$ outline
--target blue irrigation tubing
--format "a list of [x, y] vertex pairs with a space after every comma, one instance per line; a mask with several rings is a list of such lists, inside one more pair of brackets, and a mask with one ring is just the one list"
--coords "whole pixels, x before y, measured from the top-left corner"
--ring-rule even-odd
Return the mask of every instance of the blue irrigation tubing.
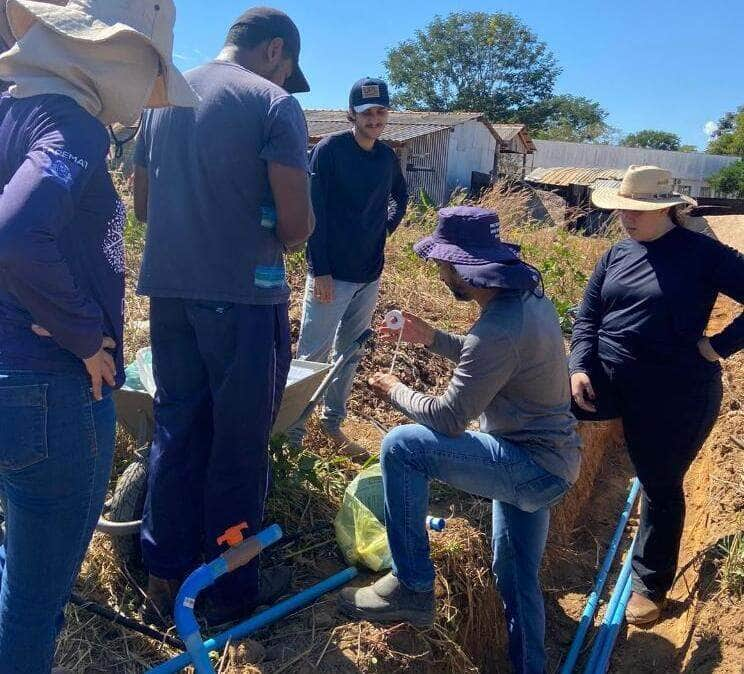
[[[204, 642], [204, 647], [208, 652], [222, 649], [230, 641], [240, 640], [264, 627], [269, 625], [311, 603], [323, 595], [345, 584], [357, 576], [358, 572], [355, 567], [350, 567], [281, 602], [240, 624]], [[188, 653], [184, 653], [147, 671], [147, 674], [173, 674], [192, 664], [192, 659]]]
[[216, 674], [209, 657], [209, 653], [204, 647], [198, 624], [194, 615], [194, 608], [197, 596], [205, 589], [211, 586], [220, 577], [246, 564], [264, 549], [281, 539], [283, 534], [280, 527], [274, 524], [220, 555], [210, 563], [201, 565], [188, 576], [181, 586], [175, 600], [174, 619], [177, 631], [185, 645], [194, 665], [197, 674]]
[[617, 608], [621, 600], [623, 592], [632, 572], [632, 561], [636, 538], [635, 536], [631, 544], [609, 601], [605, 615], [592, 648], [588, 662], [584, 670], [584, 674], [596, 674], [597, 668], [606, 639], [610, 630], [610, 625], [614, 617]]
[[620, 600], [617, 606], [609, 626], [604, 642], [597, 666], [595, 670], [595, 674], [606, 674], [609, 667], [611, 657], [616, 641], [625, 618], [625, 610], [632, 591], [632, 582], [629, 575], [622, 592]]
[[640, 483], [638, 478], [634, 478], [614, 533], [607, 551], [602, 565], [597, 575], [594, 587], [588, 598], [573, 640], [565, 661], [559, 674], [571, 674], [576, 666], [586, 635], [593, 621], [601, 595], [621, 541], [640, 489]]

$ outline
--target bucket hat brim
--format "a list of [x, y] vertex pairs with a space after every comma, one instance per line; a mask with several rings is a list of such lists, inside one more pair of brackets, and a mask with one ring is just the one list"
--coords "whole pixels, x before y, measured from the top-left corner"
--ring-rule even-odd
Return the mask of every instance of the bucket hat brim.
[[415, 253], [424, 259], [451, 263], [458, 274], [469, 284], [477, 288], [498, 288], [518, 290], [532, 290], [540, 284], [540, 277], [536, 270], [523, 262], [519, 256], [520, 246], [502, 242], [487, 248], [465, 248], [442, 240], [435, 236], [429, 236], [416, 243], [413, 247]]
[[161, 91], [161, 100], [150, 100], [148, 107], [174, 106], [183, 107], [195, 107], [200, 100], [179, 70], [174, 66], [171, 53], [165, 53], [146, 35], [123, 23], [109, 24], [69, 6], [64, 6], [36, 0], [7, 0], [7, 17], [9, 26], [16, 40], [23, 36], [36, 21], [67, 38], [93, 44], [102, 43], [117, 36], [126, 34], [138, 37], [155, 50], [159, 57], [163, 71], [160, 77], [164, 80], [161, 87], [156, 84], [155, 91]]
[[591, 201], [594, 206], [603, 210], [620, 210], [651, 211], [660, 210], [680, 205], [698, 205], [695, 200], [685, 195], [675, 193], [662, 197], [648, 197], [638, 198], [619, 195], [619, 188], [599, 187], [592, 192]]
[[506, 264], [521, 261], [518, 254], [520, 249], [516, 244], [508, 244], [503, 242], [487, 248], [471, 247], [466, 248], [450, 243], [433, 235], [425, 238], [413, 245], [413, 249], [416, 254], [425, 259], [437, 260], [454, 264], [475, 265], [480, 265], [492, 263], [499, 263]]

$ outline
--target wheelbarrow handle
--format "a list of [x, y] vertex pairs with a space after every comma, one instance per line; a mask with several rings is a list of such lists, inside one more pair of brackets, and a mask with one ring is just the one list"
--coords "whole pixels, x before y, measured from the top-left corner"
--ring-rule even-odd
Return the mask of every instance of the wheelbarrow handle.
[[305, 408], [294, 425], [303, 425], [339, 370], [345, 363], [349, 359], [355, 355], [367, 342], [373, 338], [375, 334], [372, 329], [367, 328], [362, 334], [351, 343], [347, 349], [340, 354], [318, 387]]

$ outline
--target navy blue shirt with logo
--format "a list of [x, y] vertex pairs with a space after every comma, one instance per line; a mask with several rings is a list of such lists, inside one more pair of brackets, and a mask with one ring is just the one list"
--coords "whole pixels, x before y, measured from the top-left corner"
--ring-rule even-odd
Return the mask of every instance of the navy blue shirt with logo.
[[186, 73], [186, 78], [202, 100], [195, 109], [167, 108], [147, 112], [138, 139], [134, 163], [147, 169], [149, 181], [147, 242], [137, 291], [147, 296], [264, 305], [287, 303], [290, 294], [285, 278], [284, 247], [276, 234], [276, 218], [268, 173], [269, 162], [308, 171], [308, 128], [299, 102], [279, 87], [237, 64], [217, 60]]
[[[123, 234], [126, 213], [109, 176], [106, 160], [110, 139], [104, 126], [70, 98], [54, 94], [15, 99], [6, 94], [0, 97], [0, 316], [0, 369], [70, 373], [85, 372], [83, 360], [99, 351], [104, 335], [116, 341], [117, 384], [122, 384], [124, 374], [122, 351], [125, 260]], [[36, 335], [32, 330], [33, 323], [49, 331], [51, 338]]]

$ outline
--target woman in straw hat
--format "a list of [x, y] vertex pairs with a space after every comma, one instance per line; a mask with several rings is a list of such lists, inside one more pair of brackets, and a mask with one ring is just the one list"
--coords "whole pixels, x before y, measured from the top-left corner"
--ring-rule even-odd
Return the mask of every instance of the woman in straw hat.
[[171, 61], [175, 9], [172, 0], [70, 0], [66, 5], [28, 0], [9, 0], [1, 25], [8, 27], [16, 44], [0, 56], [0, 79], [14, 83], [0, 99], [0, 324], [0, 489], [4, 492], [5, 534], [0, 551], [0, 670], [5, 674], [48, 674], [65, 606], [102, 507], [113, 455], [115, 414], [110, 392], [123, 382], [122, 342], [124, 283], [123, 224], [126, 216], [106, 168], [109, 139], [105, 124], [135, 121], [145, 106], [195, 105], [195, 96]]
[[652, 623], [660, 616], [666, 596], [674, 580], [685, 511], [683, 477], [715, 423], [721, 405], [722, 393], [720, 359], [728, 357], [744, 347], [744, 314], [713, 337], [703, 336], [718, 292], [744, 302], [744, 256], [715, 240], [681, 227], [680, 212], [692, 200], [672, 192], [671, 172], [656, 167], [631, 165], [618, 189], [597, 189], [591, 198], [597, 208], [618, 210], [629, 237], [612, 247], [599, 261], [590, 280], [574, 327], [570, 360], [571, 386], [577, 417], [592, 420], [622, 417], [628, 451], [643, 489], [641, 519], [633, 560], [633, 591], [625, 615], [630, 624]]

